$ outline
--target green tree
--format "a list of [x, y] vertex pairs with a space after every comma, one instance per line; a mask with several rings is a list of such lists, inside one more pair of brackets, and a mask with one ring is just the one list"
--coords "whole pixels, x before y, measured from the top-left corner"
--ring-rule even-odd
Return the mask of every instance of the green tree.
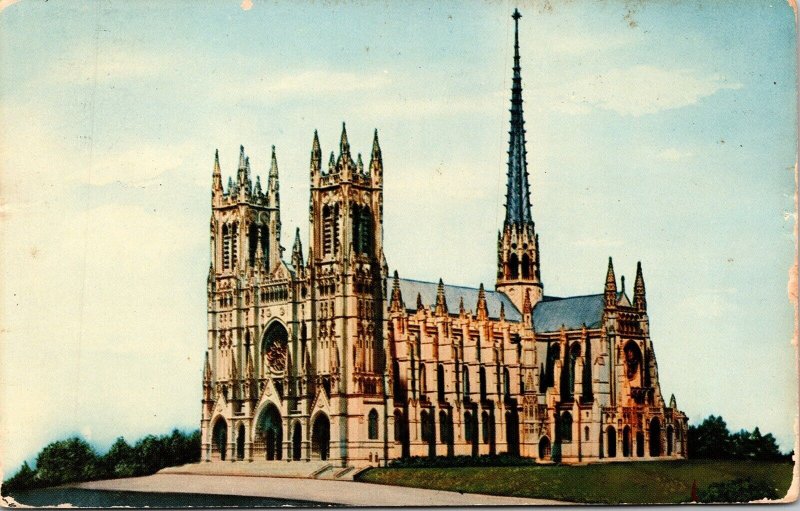
[[131, 477], [136, 475], [137, 465], [134, 449], [125, 441], [123, 437], [119, 437], [102, 458], [101, 461], [105, 471], [109, 477]]
[[710, 415], [698, 426], [690, 426], [688, 435], [689, 447], [689, 458], [725, 459], [733, 456], [732, 441], [726, 424], [721, 416]]
[[96, 454], [92, 447], [85, 441], [77, 437], [54, 442], [45, 447], [37, 456], [36, 465], [37, 479], [45, 485], [57, 485], [71, 482], [95, 479], [103, 474]]

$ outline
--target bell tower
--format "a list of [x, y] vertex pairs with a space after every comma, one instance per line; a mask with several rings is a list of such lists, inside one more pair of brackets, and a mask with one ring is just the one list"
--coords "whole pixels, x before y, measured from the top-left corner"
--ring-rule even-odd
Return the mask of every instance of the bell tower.
[[513, 16], [515, 23], [515, 35], [513, 76], [507, 172], [506, 213], [502, 230], [498, 234], [498, 260], [496, 289], [509, 297], [518, 309], [522, 310], [526, 294], [529, 294], [531, 307], [542, 299], [543, 291], [540, 274], [539, 245], [532, 218], [526, 155], [521, 76], [519, 49], [518, 25], [521, 14], [516, 9]]
[[[381, 150], [376, 129], [369, 164], [365, 166], [360, 153], [353, 159], [346, 129], [343, 123], [338, 156], [331, 152], [327, 166], [323, 169], [322, 156], [318, 135], [315, 131], [311, 153], [310, 243], [309, 262], [311, 289], [310, 308], [313, 319], [312, 335], [316, 374], [330, 397], [332, 432], [355, 431], [358, 427], [352, 412], [360, 408], [362, 401], [379, 398], [384, 392], [384, 351], [386, 272], [382, 246], [383, 200], [383, 171]], [[349, 450], [347, 443], [341, 443], [338, 452], [332, 452], [332, 459], [345, 460], [367, 454]]]

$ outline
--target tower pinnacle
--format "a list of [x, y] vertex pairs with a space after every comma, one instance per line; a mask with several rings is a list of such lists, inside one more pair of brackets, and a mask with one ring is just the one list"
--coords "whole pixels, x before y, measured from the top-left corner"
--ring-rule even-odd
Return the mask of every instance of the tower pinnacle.
[[515, 22], [514, 60], [511, 105], [510, 111], [511, 115], [510, 121], [507, 180], [506, 207], [505, 225], [515, 225], [520, 226], [532, 223], [525, 143], [525, 134], [523, 114], [522, 83], [519, 50], [519, 19], [521, 15], [517, 9], [512, 16]]

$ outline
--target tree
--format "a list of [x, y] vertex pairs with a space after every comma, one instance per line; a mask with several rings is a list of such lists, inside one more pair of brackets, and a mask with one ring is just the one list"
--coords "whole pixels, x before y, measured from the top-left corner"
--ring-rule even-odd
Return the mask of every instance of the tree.
[[109, 477], [130, 477], [136, 475], [137, 464], [134, 449], [125, 441], [123, 437], [119, 437], [102, 458], [101, 463]]
[[102, 474], [96, 453], [86, 441], [77, 437], [51, 443], [40, 452], [36, 460], [36, 478], [46, 485], [57, 485], [69, 482], [91, 480]]
[[689, 458], [698, 458], [719, 459], [730, 458], [732, 454], [732, 444], [729, 432], [726, 424], [721, 416], [717, 417], [712, 415], [707, 418], [697, 427], [690, 426], [688, 434], [689, 448]]

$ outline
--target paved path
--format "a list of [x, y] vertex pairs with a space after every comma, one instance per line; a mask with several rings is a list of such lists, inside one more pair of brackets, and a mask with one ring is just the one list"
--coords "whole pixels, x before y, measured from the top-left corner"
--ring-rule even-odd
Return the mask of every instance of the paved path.
[[505, 497], [423, 489], [355, 482], [326, 480], [297, 479], [266, 477], [216, 476], [159, 473], [151, 476], [80, 483], [72, 486], [86, 489], [209, 494], [251, 496], [293, 499], [358, 506], [459, 506], [482, 505], [531, 505], [566, 504], [563, 502], [541, 499]]

